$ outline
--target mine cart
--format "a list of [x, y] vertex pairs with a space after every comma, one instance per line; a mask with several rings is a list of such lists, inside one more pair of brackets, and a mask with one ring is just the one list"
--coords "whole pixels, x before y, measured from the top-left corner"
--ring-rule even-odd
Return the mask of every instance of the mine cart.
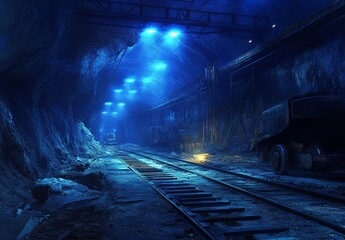
[[277, 174], [286, 174], [291, 164], [306, 170], [332, 170], [338, 168], [344, 167], [345, 159], [345, 96], [337, 96], [305, 94], [291, 98], [275, 106], [264, 111], [262, 115], [263, 119], [263, 127], [261, 136], [258, 140], [256, 146], [261, 155], [263, 161], [270, 161], [274, 170]]

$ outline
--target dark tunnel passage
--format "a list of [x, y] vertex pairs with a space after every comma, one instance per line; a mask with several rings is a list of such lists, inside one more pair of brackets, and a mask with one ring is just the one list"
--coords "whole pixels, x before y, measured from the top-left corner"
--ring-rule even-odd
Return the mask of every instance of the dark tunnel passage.
[[345, 225], [345, 0], [147, 0], [0, 0], [0, 239], [122, 239], [194, 239], [268, 239], [345, 239]]

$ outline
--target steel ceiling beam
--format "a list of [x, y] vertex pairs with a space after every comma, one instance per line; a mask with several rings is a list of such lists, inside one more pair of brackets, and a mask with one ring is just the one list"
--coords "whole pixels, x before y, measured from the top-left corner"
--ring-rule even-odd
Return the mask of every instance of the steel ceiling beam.
[[185, 26], [193, 32], [208, 33], [220, 32], [229, 33], [247, 33], [262, 34], [266, 32], [270, 29], [270, 22], [267, 16], [258, 16], [219, 12], [211, 11], [195, 10], [183, 8], [178, 8], [143, 4], [139, 3], [132, 3], [116, 1], [102, 0], [81, 0], [80, 5], [80, 15], [83, 19], [84, 23], [89, 23], [102, 24], [102, 19], [106, 19], [104, 25], [117, 25], [119, 20], [125, 21], [127, 27], [140, 27], [134, 23], [150, 23], [173, 24], [181, 25]]

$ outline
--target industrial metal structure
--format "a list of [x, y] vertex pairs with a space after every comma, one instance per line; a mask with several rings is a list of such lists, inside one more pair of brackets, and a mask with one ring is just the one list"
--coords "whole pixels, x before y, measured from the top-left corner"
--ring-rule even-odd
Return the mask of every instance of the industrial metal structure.
[[270, 30], [271, 26], [269, 19], [265, 16], [257, 16], [223, 12], [196, 10], [188, 8], [180, 8], [156, 4], [154, 5], [139, 3], [117, 1], [99, 0], [81, 0], [80, 5], [80, 17], [79, 22], [83, 23], [105, 25], [130, 28], [142, 28], [142, 26], [153, 22], [163, 24], [175, 24], [185, 26], [188, 33], [207, 34], [223, 33], [238, 34], [244, 34], [252, 36], [262, 35], [266, 33]]

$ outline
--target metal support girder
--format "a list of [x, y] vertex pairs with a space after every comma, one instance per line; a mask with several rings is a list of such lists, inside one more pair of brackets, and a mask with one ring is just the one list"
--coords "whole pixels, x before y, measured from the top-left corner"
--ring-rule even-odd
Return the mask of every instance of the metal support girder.
[[[134, 27], [133, 22], [149, 23], [176, 24], [186, 26], [190, 32], [201, 33], [251, 33], [260, 34], [264, 33], [270, 29], [270, 20], [265, 16], [260, 16], [246, 15], [231, 13], [218, 12], [188, 9], [184, 8], [176, 8], [164, 6], [148, 5], [146, 4], [104, 0], [80, 0], [80, 16], [85, 17], [101, 19], [114, 20], [111, 22], [106, 22], [106, 25], [110, 25], [117, 26], [119, 20], [125, 20], [127, 26], [132, 28]], [[102, 24], [99, 20], [96, 24]], [[193, 30], [193, 28], [200, 28], [197, 30]], [[84, 23], [88, 21], [85, 19]]]

